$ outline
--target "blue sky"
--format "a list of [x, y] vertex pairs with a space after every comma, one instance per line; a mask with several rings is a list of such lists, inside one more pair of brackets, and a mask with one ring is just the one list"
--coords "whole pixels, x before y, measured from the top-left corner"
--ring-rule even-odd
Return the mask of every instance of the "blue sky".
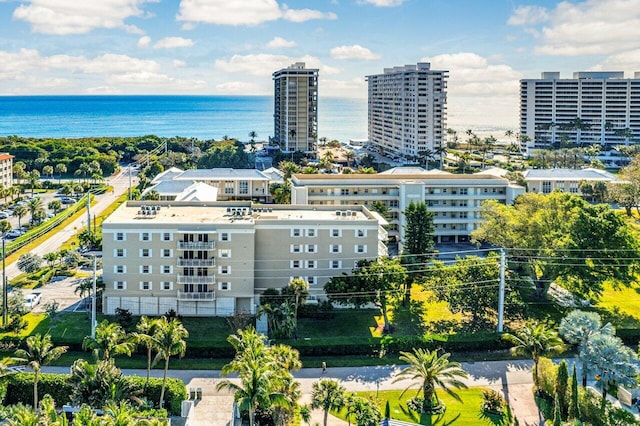
[[541, 71], [559, 71], [566, 77], [574, 71], [595, 69], [622, 70], [629, 76], [640, 69], [640, 0], [535, 1], [497, 0], [180, 0], [0, 0], [0, 94], [209, 94], [272, 95], [271, 73], [298, 60], [320, 69], [320, 96], [366, 98], [366, 75], [380, 73], [385, 67], [429, 61], [434, 69], [449, 69], [449, 125], [460, 125], [517, 127], [518, 105], [518, 79], [539, 77]]

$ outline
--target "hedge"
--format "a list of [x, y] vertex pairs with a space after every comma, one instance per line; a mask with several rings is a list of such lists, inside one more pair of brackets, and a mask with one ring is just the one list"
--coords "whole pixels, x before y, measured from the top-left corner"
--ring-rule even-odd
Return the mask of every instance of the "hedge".
[[[40, 398], [47, 394], [51, 395], [58, 406], [69, 404], [73, 386], [69, 383], [70, 374], [57, 374], [41, 373], [39, 377], [38, 392]], [[7, 382], [7, 386], [2, 405], [13, 405], [20, 402], [27, 405], [33, 405], [33, 373], [17, 373], [10, 376]], [[164, 408], [172, 415], [180, 415], [182, 401], [187, 399], [186, 385], [180, 380], [168, 377], [166, 383]], [[150, 378], [149, 385], [145, 390], [144, 384], [147, 378], [135, 376], [125, 376], [134, 388], [143, 390], [141, 396], [155, 403], [159, 401], [162, 384], [162, 378]]]

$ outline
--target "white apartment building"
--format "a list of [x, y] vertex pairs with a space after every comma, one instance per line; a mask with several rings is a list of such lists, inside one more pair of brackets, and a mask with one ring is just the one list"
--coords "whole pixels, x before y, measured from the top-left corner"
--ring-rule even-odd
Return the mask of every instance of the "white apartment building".
[[350, 273], [358, 261], [386, 255], [386, 232], [381, 226], [387, 222], [362, 206], [254, 206], [249, 202], [209, 202], [129, 201], [118, 208], [103, 224], [103, 278], [106, 286], [103, 297], [103, 312], [114, 315], [116, 308], [128, 309], [135, 315], [161, 315], [172, 309], [184, 316], [219, 316], [241, 311], [255, 313], [259, 295], [267, 288], [283, 288], [295, 277], [307, 280], [312, 295], [324, 295], [323, 286], [331, 277]]
[[367, 76], [368, 86], [368, 133], [369, 141], [386, 152], [408, 157], [418, 156], [420, 152], [428, 150], [434, 151], [438, 147], [442, 146], [446, 133], [446, 81], [448, 77], [448, 71], [431, 70], [429, 62], [383, 69], [385, 73]]
[[328, 206], [361, 205], [371, 208], [374, 202], [379, 201], [389, 208], [391, 218], [388, 231], [390, 237], [402, 242], [406, 221], [403, 213], [410, 202], [424, 201], [434, 214], [435, 236], [437, 242], [463, 242], [469, 240], [469, 235], [481, 223], [480, 206], [484, 201], [492, 199], [508, 204], [512, 203], [517, 196], [525, 192], [525, 188], [511, 184], [504, 178], [488, 175], [467, 175], [443, 173], [419, 173], [403, 174], [398, 172], [403, 168], [397, 168], [394, 173], [382, 174], [312, 175], [297, 174], [291, 177], [292, 189], [292, 204], [324, 207]]
[[583, 181], [592, 184], [600, 182], [605, 184], [614, 183], [622, 183], [623, 181], [613, 174], [603, 170], [592, 168], [586, 168], [584, 169], [531, 169], [523, 171], [523, 175], [527, 183], [528, 191], [538, 193], [547, 194], [557, 190], [576, 194], [583, 195], [580, 189], [580, 185]]
[[636, 72], [634, 78], [624, 78], [624, 72], [593, 71], [595, 72], [575, 72], [572, 78], [560, 78], [560, 72], [543, 72], [540, 79], [523, 79], [520, 83], [520, 133], [529, 137], [526, 150], [571, 144], [582, 145], [599, 144], [613, 145], [635, 143], [640, 135], [640, 73]]
[[8, 153], [0, 153], [0, 184], [5, 188], [9, 188], [13, 186], [13, 162], [14, 156]]
[[316, 151], [317, 147], [318, 119], [318, 69], [307, 69], [304, 62], [297, 62], [287, 68], [282, 69], [273, 73], [274, 87], [274, 136], [272, 141], [279, 144], [285, 152], [300, 151], [311, 153]]

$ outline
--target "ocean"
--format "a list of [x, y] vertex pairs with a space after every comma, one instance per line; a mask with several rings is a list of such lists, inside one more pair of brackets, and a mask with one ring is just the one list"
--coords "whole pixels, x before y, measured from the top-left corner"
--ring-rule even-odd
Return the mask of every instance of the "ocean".
[[[247, 142], [249, 132], [256, 131], [260, 142], [273, 135], [273, 98], [268, 96], [158, 96], [10, 96], [0, 97], [0, 136], [17, 135], [27, 137], [74, 138], [79, 137], [156, 135], [167, 137], [178, 136], [202, 139], [222, 139], [225, 135]], [[351, 139], [362, 139], [367, 137], [367, 101], [361, 99], [319, 98], [318, 136], [347, 142]]]

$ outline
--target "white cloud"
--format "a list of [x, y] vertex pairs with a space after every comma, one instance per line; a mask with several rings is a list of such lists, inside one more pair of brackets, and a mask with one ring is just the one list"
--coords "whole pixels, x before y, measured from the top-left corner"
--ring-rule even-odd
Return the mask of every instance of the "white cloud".
[[403, 0], [360, 0], [359, 3], [364, 4], [369, 4], [373, 5], [377, 7], [392, 7], [399, 6], [405, 1]]
[[181, 60], [173, 60], [172, 63], [173, 67], [176, 68], [183, 68], [187, 66], [187, 64], [185, 61]]
[[160, 65], [154, 61], [141, 59], [119, 54], [104, 54], [94, 58], [78, 57], [66, 55], [54, 55], [48, 58], [44, 58], [44, 65], [52, 68], [65, 69], [74, 72], [80, 72], [88, 74], [106, 74], [132, 72], [154, 72], [160, 70]]
[[381, 56], [373, 53], [370, 49], [363, 47], [359, 45], [352, 45], [350, 46], [340, 46], [332, 48], [330, 52], [332, 58], [337, 59], [350, 59], [369, 60], [373, 60], [381, 58]]
[[115, 74], [107, 76], [105, 80], [108, 84], [121, 85], [148, 86], [158, 86], [166, 88], [175, 89], [183, 88], [184, 89], [190, 90], [206, 86], [205, 81], [193, 80], [182, 80], [171, 77], [165, 74], [149, 72], [147, 71], [139, 71], [137, 72], [130, 72], [122, 74]]
[[181, 47], [190, 47], [194, 45], [193, 39], [184, 38], [180, 37], [165, 37], [154, 44], [154, 49], [167, 49]]
[[94, 0], [88, 1], [66, 0], [28, 0], [28, 3], [19, 5], [13, 12], [14, 19], [28, 22], [31, 26], [33, 32], [58, 35], [73, 34], [85, 34], [97, 28], [121, 28], [131, 32], [138, 33], [141, 31], [137, 27], [125, 24], [125, 19], [134, 16], [142, 16], [143, 12], [141, 8], [145, 3], [156, 0]]
[[355, 78], [351, 80], [343, 80], [323, 79], [321, 82], [323, 91], [337, 91], [348, 90], [361, 89], [367, 87], [366, 82], [364, 78]]
[[234, 81], [232, 82], [227, 82], [216, 85], [215, 88], [216, 93], [221, 94], [256, 95], [268, 94], [264, 89], [264, 88], [255, 83], [251, 82]]
[[528, 25], [535, 24], [547, 21], [549, 18], [549, 14], [546, 8], [537, 6], [519, 6], [514, 12], [512, 16], [508, 19], [507, 23], [510, 25]]
[[604, 70], [611, 71], [640, 71], [640, 49], [634, 49], [636, 50], [626, 51], [610, 56], [603, 61], [595, 65], [592, 69], [600, 71]]
[[[509, 20], [510, 24], [527, 26], [527, 30], [539, 41], [534, 51], [539, 54], [566, 56], [595, 55], [605, 55], [638, 48], [640, 36], [640, 0], [589, 0], [575, 3], [565, 1], [558, 3], [554, 9], [534, 11], [532, 7], [527, 13], [520, 7]], [[534, 25], [544, 23], [540, 28]]]
[[240, 73], [258, 76], [269, 76], [274, 72], [280, 69], [285, 68], [296, 62], [305, 62], [307, 68], [318, 68], [323, 75], [329, 75], [338, 74], [340, 70], [330, 66], [322, 64], [318, 58], [308, 55], [300, 57], [291, 57], [284, 55], [262, 54], [249, 54], [247, 55], [233, 55], [229, 60], [217, 59], [214, 64], [215, 70], [231, 73]]
[[295, 22], [301, 22], [314, 19], [336, 19], [336, 15], [332, 13], [325, 13], [320, 11], [308, 9], [290, 9], [285, 5], [280, 6], [276, 0], [246, 0], [240, 1], [218, 0], [181, 0], [177, 16], [177, 20], [186, 22], [187, 25], [198, 22], [222, 25], [257, 25], [265, 22], [283, 19]]
[[94, 87], [86, 88], [85, 93], [92, 94], [118, 94], [123, 92], [119, 89], [111, 86], [98, 86]]
[[145, 48], [149, 46], [151, 42], [151, 37], [147, 36], [143, 36], [138, 40], [137, 45], [140, 48]]
[[287, 48], [294, 47], [297, 45], [295, 41], [290, 41], [285, 39], [277, 36], [267, 43], [267, 48]]

